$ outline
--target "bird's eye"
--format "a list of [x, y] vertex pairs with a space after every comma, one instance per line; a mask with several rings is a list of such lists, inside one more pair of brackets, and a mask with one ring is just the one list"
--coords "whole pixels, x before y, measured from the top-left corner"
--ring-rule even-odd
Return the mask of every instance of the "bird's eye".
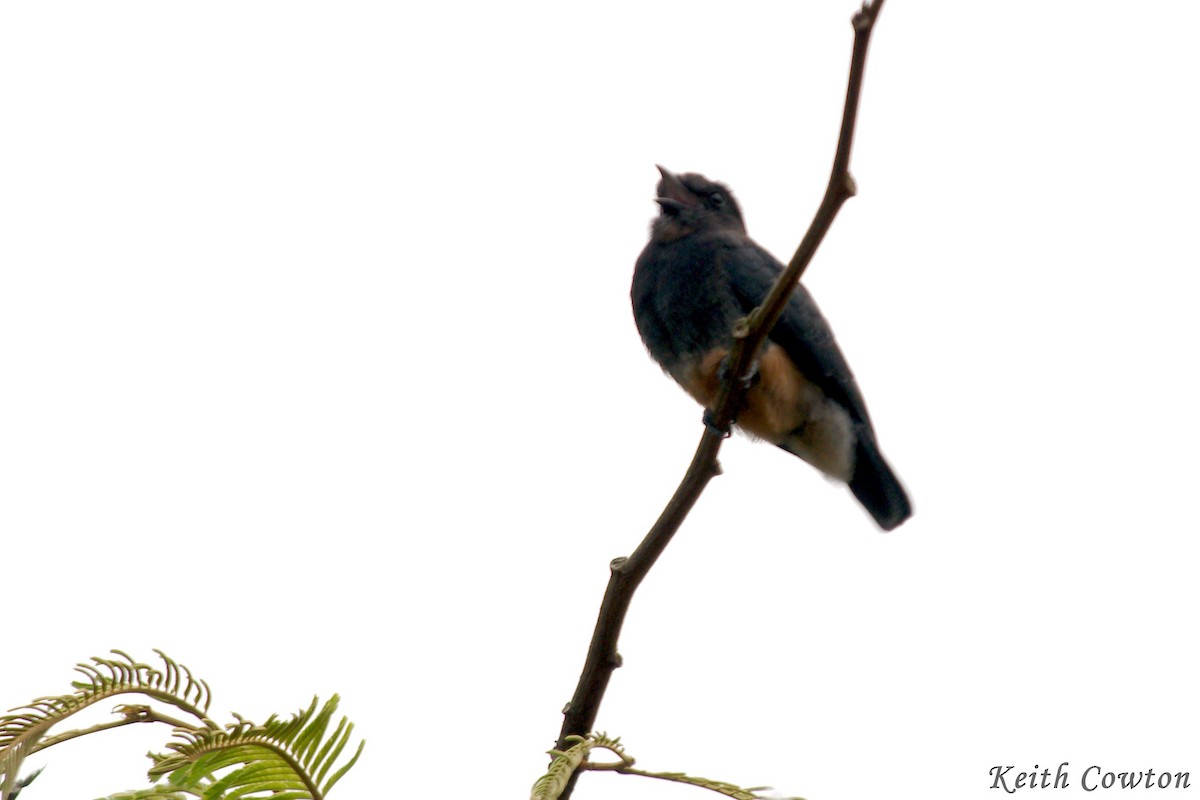
[[724, 195], [720, 191], [714, 192], [707, 197], [707, 203], [710, 208], [715, 209], [720, 209], [724, 207], [726, 200]]

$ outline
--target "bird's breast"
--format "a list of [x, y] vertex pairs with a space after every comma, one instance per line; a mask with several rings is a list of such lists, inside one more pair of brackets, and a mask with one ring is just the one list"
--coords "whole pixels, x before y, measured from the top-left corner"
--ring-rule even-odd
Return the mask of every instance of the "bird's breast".
[[[855, 433], [849, 414], [803, 374], [780, 346], [768, 340], [758, 363], [757, 373], [736, 421], [738, 427], [753, 436], [774, 443], [802, 458], [831, 476], [847, 481], [852, 474]], [[667, 367], [668, 371], [689, 395], [710, 410], [714, 408], [723, 377], [729, 347], [716, 347]]]

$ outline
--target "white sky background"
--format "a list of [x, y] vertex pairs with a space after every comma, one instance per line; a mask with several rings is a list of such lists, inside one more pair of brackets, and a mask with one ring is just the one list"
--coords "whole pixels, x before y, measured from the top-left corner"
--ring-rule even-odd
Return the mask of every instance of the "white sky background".
[[[147, 660], [158, 646], [212, 683], [218, 719], [235, 710], [258, 720], [338, 691], [368, 750], [333, 797], [526, 796], [578, 677], [612, 557], [631, 551], [677, 485], [701, 432], [700, 411], [646, 356], [628, 309], [628, 281], [654, 212], [655, 162], [730, 182], [756, 239], [786, 261], [818, 204], [832, 157], [850, 51], [852, 3], [415, 4], [5, 3], [0, 18], [0, 511], [7, 609], [0, 706], [67, 690], [73, 663], [117, 646]], [[860, 380], [886, 452], [912, 493], [917, 516], [894, 534], [881, 535], [847, 492], [776, 449], [734, 437], [721, 452], [724, 468], [634, 600], [599, 727], [621, 735], [644, 768], [688, 771], [819, 800], [988, 797], [991, 765], [1189, 771], [1200, 793], [1197, 660], [1197, 289], [1199, 9], [1191, 2], [974, 4], [889, 0], [872, 46], [852, 167], [859, 184], [806, 276]], [[86, 798], [137, 785], [166, 732], [129, 729], [31, 762], [50, 764], [28, 798]], [[692, 790], [600, 774], [583, 780], [575, 797], [702, 797]]]

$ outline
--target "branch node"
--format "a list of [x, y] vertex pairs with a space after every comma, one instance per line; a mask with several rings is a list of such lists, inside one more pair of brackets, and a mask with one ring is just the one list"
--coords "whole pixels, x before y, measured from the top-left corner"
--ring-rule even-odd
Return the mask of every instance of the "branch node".
[[877, 17], [884, 0], [875, 0], [875, 2], [870, 2], [870, 0], [864, 0], [862, 8], [852, 16], [851, 22], [853, 28], [856, 33], [865, 32], [869, 31], [873, 25]]
[[842, 187], [844, 195], [847, 198], [854, 197], [857, 193], [857, 184], [852, 174], [847, 171], [843, 176]]
[[760, 313], [760, 307], [755, 309], [749, 314], [736, 322], [732, 332], [732, 337], [736, 340], [747, 338], [756, 326]]

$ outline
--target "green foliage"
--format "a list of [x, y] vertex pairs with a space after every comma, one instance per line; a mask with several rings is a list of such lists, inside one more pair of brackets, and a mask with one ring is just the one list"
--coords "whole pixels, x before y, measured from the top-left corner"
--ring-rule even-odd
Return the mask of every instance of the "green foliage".
[[[149, 773], [152, 778], [168, 775], [169, 784], [194, 791], [205, 800], [234, 799], [262, 792], [275, 800], [303, 800], [321, 798], [356, 762], [363, 748], [362, 741], [348, 761], [330, 775], [330, 771], [348, 743], [353, 727], [343, 716], [331, 735], [325, 736], [340, 698], [335, 695], [318, 710], [318, 700], [315, 696], [308, 709], [283, 720], [274, 715], [260, 726], [239, 717], [224, 730], [177, 730], [176, 735], [182, 740], [168, 744], [174, 755], [151, 755], [155, 762]], [[218, 777], [222, 770], [230, 771]]]
[[[0, 717], [0, 800], [13, 800], [38, 774], [18, 777], [26, 757], [67, 740], [132, 723], [166, 723], [174, 729], [175, 740], [167, 744], [170, 754], [151, 754], [150, 780], [166, 777], [166, 782], [149, 788], [112, 795], [108, 800], [239, 800], [253, 796], [257, 800], [321, 800], [360, 757], [363, 742], [341, 766], [336, 764], [349, 742], [353, 725], [343, 716], [329, 732], [340, 699], [335, 695], [322, 705], [315, 696], [308, 709], [284, 719], [273, 714], [262, 726], [234, 714], [235, 721], [222, 728], [207, 715], [211, 695], [208, 684], [194, 677], [189, 669], [156, 650], [161, 667], [138, 662], [122, 651], [114, 651], [115, 659], [96, 657], [75, 667], [86, 679], [73, 681], [73, 693], [39, 698]], [[89, 727], [51, 734], [53, 729], [73, 715], [105, 699], [133, 693], [186, 714], [192, 721], [172, 718], [151, 704], [122, 704], [115, 708], [118, 719]]]
[[[571, 747], [564, 751], [552, 750], [548, 753], [554, 757], [546, 773], [534, 783], [531, 793], [531, 800], [558, 800], [575, 770], [610, 771], [625, 775], [634, 775], [687, 784], [707, 789], [737, 800], [762, 800], [766, 787], [742, 788], [733, 784], [688, 775], [676, 772], [648, 772], [634, 767], [635, 759], [627, 754], [618, 737], [610, 737], [603, 733], [593, 732], [586, 737], [574, 736], [568, 737]], [[597, 748], [607, 750], [618, 758], [615, 762], [592, 762], [587, 760], [592, 750]], [[785, 798], [781, 800], [802, 800], [802, 798]]]
[[554, 757], [546, 773], [534, 783], [531, 793], [531, 800], [557, 800], [564, 790], [572, 774], [579, 767], [595, 745], [594, 734], [588, 737], [571, 736], [566, 739], [574, 744], [565, 751], [553, 750], [547, 752]]

